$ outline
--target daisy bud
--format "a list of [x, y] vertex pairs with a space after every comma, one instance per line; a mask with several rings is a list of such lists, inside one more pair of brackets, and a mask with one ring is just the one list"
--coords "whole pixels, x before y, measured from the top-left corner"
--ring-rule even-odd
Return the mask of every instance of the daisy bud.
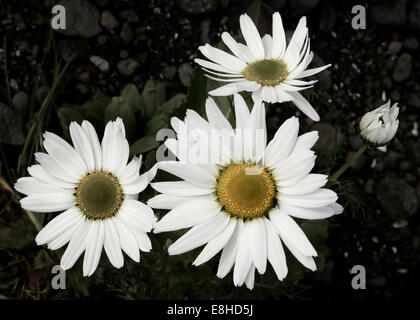
[[391, 108], [389, 100], [387, 103], [381, 106], [376, 109], [365, 114], [362, 118], [359, 125], [360, 129], [360, 133], [363, 139], [370, 143], [380, 146], [384, 145], [390, 141], [394, 137], [398, 129], [399, 121], [398, 119], [399, 109], [396, 102]]

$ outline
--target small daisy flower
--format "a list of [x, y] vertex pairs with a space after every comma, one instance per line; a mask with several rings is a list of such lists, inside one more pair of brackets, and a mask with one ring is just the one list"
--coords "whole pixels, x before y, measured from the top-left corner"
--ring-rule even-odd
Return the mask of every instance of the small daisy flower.
[[398, 117], [399, 109], [396, 102], [391, 108], [391, 102], [389, 101], [383, 105], [372, 111], [366, 113], [362, 118], [359, 125], [361, 135], [363, 139], [374, 145], [379, 146], [383, 146], [387, 143], [392, 140], [396, 133], [398, 129], [399, 123]]
[[306, 115], [314, 121], [319, 121], [319, 116], [309, 102], [301, 95], [299, 91], [312, 87], [316, 80], [307, 81], [302, 79], [320, 72], [329, 67], [329, 65], [311, 69], [307, 69], [314, 55], [310, 50], [310, 43], [305, 17], [301, 18], [295, 31], [288, 45], [286, 45], [286, 38], [280, 14], [277, 12], [273, 14], [272, 35], [265, 35], [262, 39], [257, 29], [251, 18], [244, 13], [240, 18], [240, 26], [246, 45], [239, 43], [227, 32], [222, 33], [222, 40], [232, 53], [231, 54], [207, 44], [198, 48], [209, 61], [201, 59], [194, 59], [208, 73], [208, 77], [215, 80], [229, 83], [209, 92], [212, 96], [225, 96], [242, 91], [252, 92], [253, 101], [261, 100], [271, 103], [291, 101]]
[[72, 267], [84, 251], [83, 270], [84, 276], [90, 276], [96, 271], [103, 247], [113, 267], [122, 268], [124, 261], [122, 250], [132, 259], [137, 262], [141, 259], [139, 250], [147, 252], [152, 248], [147, 234], [152, 228], [156, 220], [152, 209], [138, 200], [138, 194], [146, 188], [156, 173], [157, 166], [140, 176], [141, 157], [135, 157], [127, 164], [129, 156], [129, 146], [125, 136], [125, 129], [122, 121], [119, 117], [116, 121], [110, 121], [106, 126], [101, 144], [94, 128], [88, 121], [83, 121], [81, 126], [75, 122], [70, 123], [70, 133], [73, 146], [55, 134], [48, 132], [44, 134], [43, 146], [48, 153], [35, 153], [38, 164], [28, 167], [29, 177], [19, 178], [15, 185], [17, 191], [26, 195], [20, 202], [22, 207], [26, 210], [37, 212], [51, 212], [64, 211], [49, 222], [38, 234], [35, 239], [38, 245], [47, 244], [49, 249], [56, 250], [69, 243], [61, 259], [61, 267], [66, 270]]
[[[300, 263], [312, 270], [317, 269], [313, 257], [317, 256], [317, 252], [293, 217], [304, 219], [323, 219], [342, 212], [343, 208], [337, 202], [337, 193], [323, 187], [327, 181], [327, 175], [310, 173], [315, 163], [315, 155], [311, 149], [319, 137], [316, 131], [298, 136], [299, 125], [297, 117], [293, 117], [284, 122], [270, 142], [266, 143], [265, 109], [263, 103], [257, 102], [251, 112], [240, 94], [234, 94], [236, 129], [232, 127], [211, 98], [206, 101], [207, 121], [189, 109], [184, 122], [174, 117], [171, 122], [178, 138], [165, 140], [167, 148], [181, 160], [159, 162], [159, 168], [179, 177], [180, 181], [157, 182], [151, 184], [154, 189], [161, 193], [147, 202], [153, 208], [171, 210], [157, 222], [154, 229], [155, 233], [191, 228], [167, 249], [170, 255], [181, 254], [205, 245], [193, 264], [197, 266], [203, 264], [222, 251], [217, 272], [217, 277], [224, 278], [233, 267], [233, 281], [236, 286], [246, 285], [249, 289], [253, 289], [255, 268], [261, 275], [266, 271], [267, 261], [271, 264], [280, 280], [285, 278], [288, 271], [283, 244], [287, 247]], [[203, 163], [195, 160], [202, 154], [208, 155], [220, 153], [215, 162]], [[213, 138], [205, 140], [195, 133], [199, 129]], [[214, 131], [221, 133], [214, 138]], [[235, 141], [231, 145], [226, 141]]]

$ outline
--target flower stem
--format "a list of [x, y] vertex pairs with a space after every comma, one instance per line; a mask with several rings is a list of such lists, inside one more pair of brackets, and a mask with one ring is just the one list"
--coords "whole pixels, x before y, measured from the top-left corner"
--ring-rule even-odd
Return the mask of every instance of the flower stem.
[[368, 149], [369, 145], [370, 144], [364, 143], [366, 144], [362, 145], [358, 151], [352, 155], [352, 157], [345, 163], [329, 178], [330, 182], [336, 182], [341, 175], [360, 157], [363, 153], [364, 152]]

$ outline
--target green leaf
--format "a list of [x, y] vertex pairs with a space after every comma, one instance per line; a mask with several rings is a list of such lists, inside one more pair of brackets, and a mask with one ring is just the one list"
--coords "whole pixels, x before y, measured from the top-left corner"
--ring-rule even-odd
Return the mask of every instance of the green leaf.
[[121, 96], [133, 112], [139, 111], [143, 112], [144, 110], [143, 102], [136, 86], [132, 84], [127, 84], [122, 91]]
[[125, 127], [127, 139], [130, 140], [134, 137], [135, 133], [136, 126], [136, 122], [134, 113], [128, 106], [124, 99], [120, 97], [113, 97], [105, 112], [105, 122], [112, 121], [119, 117], [122, 119]]
[[261, 0], [252, 0], [246, 12], [248, 14], [255, 24], [256, 25], [257, 25], [259, 18], [261, 6]]
[[185, 109], [188, 108], [197, 111], [200, 115], [205, 116], [205, 102], [208, 96], [207, 85], [207, 79], [204, 75], [203, 69], [196, 67], [191, 76], [191, 83], [188, 92], [187, 97], [187, 101], [185, 105]]
[[58, 109], [57, 114], [65, 136], [69, 139], [69, 126], [72, 121], [75, 121], [81, 125], [82, 121], [86, 119], [86, 116], [81, 111], [79, 106], [74, 106], [72, 107], [63, 107]]
[[163, 83], [158, 83], [152, 80], [148, 80], [143, 88], [142, 97], [144, 104], [144, 110], [145, 110], [144, 114], [147, 119], [151, 118], [156, 112], [156, 107], [162, 104], [165, 99], [165, 88]]
[[160, 143], [156, 141], [155, 136], [146, 136], [142, 138], [133, 143], [130, 147], [130, 157], [145, 153], [158, 147]]

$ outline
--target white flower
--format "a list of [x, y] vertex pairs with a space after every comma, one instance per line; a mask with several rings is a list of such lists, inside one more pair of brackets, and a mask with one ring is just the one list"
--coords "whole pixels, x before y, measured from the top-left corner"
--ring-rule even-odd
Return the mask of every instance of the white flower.
[[360, 133], [363, 138], [369, 142], [378, 145], [383, 145], [389, 142], [395, 135], [398, 129], [399, 123], [398, 117], [399, 109], [396, 102], [391, 108], [389, 100], [387, 103], [381, 106], [376, 109], [365, 114], [362, 118], [359, 125], [360, 129]]
[[268, 34], [261, 38], [256, 27], [250, 17], [244, 13], [240, 18], [240, 26], [246, 45], [236, 42], [232, 36], [225, 31], [222, 35], [222, 39], [233, 55], [207, 44], [198, 48], [209, 61], [195, 58], [195, 62], [202, 66], [205, 71], [216, 76], [206, 75], [212, 79], [230, 83], [209, 92], [213, 96], [224, 96], [243, 91], [251, 91], [254, 101], [262, 100], [271, 103], [291, 101], [306, 115], [314, 121], [319, 121], [319, 116], [312, 106], [298, 91], [312, 87], [316, 80], [306, 81], [300, 79], [319, 73], [331, 65], [311, 69], [307, 69], [314, 55], [310, 50], [310, 43], [305, 17], [301, 18], [297, 27], [288, 45], [286, 45], [286, 39], [280, 14], [276, 12], [273, 16], [272, 36]]
[[[237, 287], [245, 283], [249, 289], [253, 289], [255, 268], [261, 275], [266, 271], [267, 260], [271, 263], [279, 279], [284, 279], [288, 273], [283, 243], [303, 265], [312, 270], [316, 269], [314, 258], [318, 254], [292, 216], [303, 219], [323, 219], [342, 212], [342, 207], [336, 203], [337, 193], [323, 187], [327, 181], [327, 176], [319, 174], [309, 174], [315, 163], [315, 153], [310, 150], [319, 137], [316, 131], [298, 136], [299, 125], [297, 117], [290, 118], [279, 128], [272, 141], [266, 145], [265, 109], [262, 103], [256, 103], [251, 113], [240, 94], [234, 94], [236, 129], [232, 127], [211, 98], [206, 101], [207, 122], [192, 110], [188, 110], [185, 122], [173, 117], [171, 124], [177, 134], [177, 139], [167, 139], [165, 143], [169, 150], [177, 156], [180, 161], [159, 162], [159, 168], [179, 177], [182, 181], [155, 182], [150, 185], [161, 193], [148, 201], [150, 207], [171, 210], [157, 222], [153, 230], [157, 233], [193, 227], [168, 248], [169, 255], [181, 254], [201, 246], [206, 245], [193, 264], [197, 266], [206, 262], [222, 250], [217, 275], [221, 278], [225, 277], [234, 265], [233, 281]], [[198, 163], [194, 157], [203, 154], [217, 153], [221, 150], [216, 163]], [[210, 134], [216, 129], [221, 134], [215, 139], [193, 140], [197, 129]], [[263, 160], [264, 166], [256, 165]], [[226, 141], [235, 141], [232, 146]]]
[[124, 261], [122, 250], [132, 259], [138, 262], [140, 258], [139, 250], [150, 251], [151, 243], [146, 233], [151, 230], [156, 220], [151, 208], [137, 200], [138, 194], [146, 188], [156, 173], [156, 166], [145, 174], [139, 175], [141, 158], [135, 157], [127, 164], [129, 156], [129, 146], [125, 136], [125, 129], [122, 121], [119, 117], [116, 121], [107, 122], [101, 145], [93, 126], [87, 121], [83, 121], [81, 126], [74, 122], [70, 123], [70, 134], [74, 147], [58, 136], [47, 131], [44, 135], [44, 147], [48, 153], [36, 153], [35, 157], [39, 164], [29, 167], [28, 171], [31, 176], [20, 178], [15, 185], [16, 190], [26, 195], [20, 202], [24, 209], [37, 212], [49, 212], [64, 211], [54, 218], [37, 234], [36, 241], [38, 245], [48, 244], [48, 248], [55, 250], [69, 243], [61, 259], [61, 267], [66, 270], [72, 267], [84, 251], [83, 273], [86, 277], [92, 275], [97, 268], [103, 247], [113, 267], [122, 268]]

